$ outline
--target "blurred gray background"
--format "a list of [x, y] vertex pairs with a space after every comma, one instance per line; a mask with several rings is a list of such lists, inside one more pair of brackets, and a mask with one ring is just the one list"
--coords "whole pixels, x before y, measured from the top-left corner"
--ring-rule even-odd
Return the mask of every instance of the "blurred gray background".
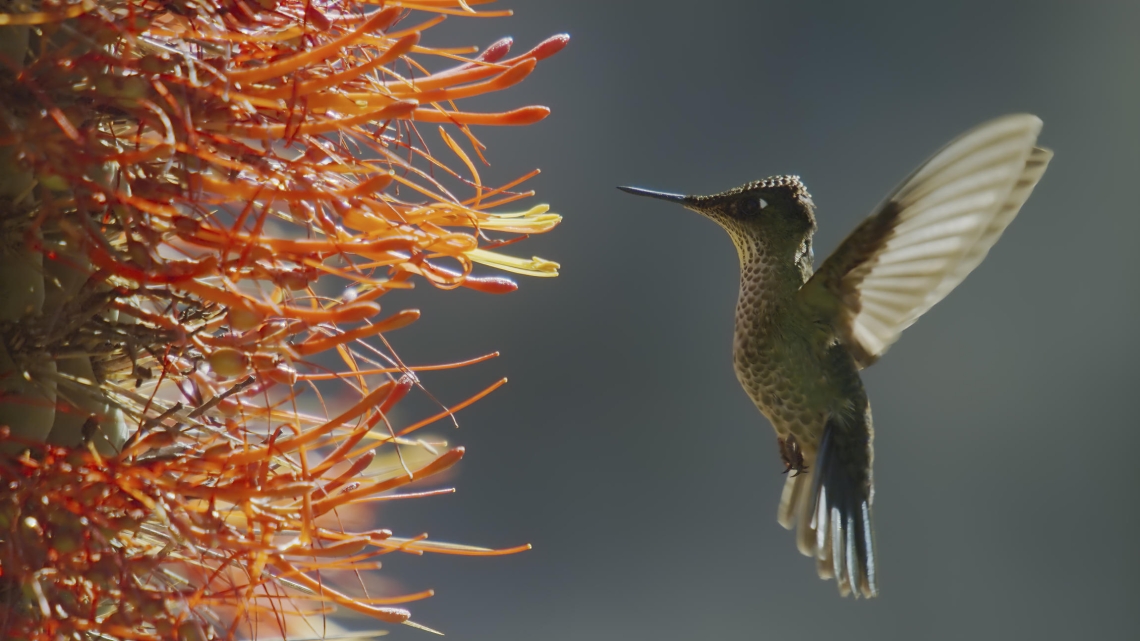
[[[462, 372], [424, 374], [425, 384], [444, 402], [456, 402], [506, 374], [510, 384], [460, 415], [461, 431], [435, 430], [469, 451], [452, 478], [457, 494], [385, 506], [380, 521], [399, 532], [493, 547], [533, 542], [533, 552], [497, 559], [392, 557], [384, 573], [409, 591], [435, 587], [438, 596], [412, 606], [415, 619], [461, 640], [922, 639], [1135, 639], [1140, 632], [1140, 421], [1137, 417], [1140, 277], [1140, 2], [805, 2], [506, 0], [480, 9], [514, 8], [515, 18], [488, 20], [452, 19], [426, 37], [426, 44], [485, 44], [512, 34], [520, 52], [555, 32], [570, 32], [572, 43], [518, 88], [465, 106], [489, 109], [546, 103], [555, 113], [536, 127], [478, 130], [490, 149], [486, 183], [502, 182], [538, 165], [544, 173], [530, 184], [566, 218], [560, 229], [511, 248], [563, 263], [557, 280], [520, 279], [521, 291], [505, 297], [419, 288], [399, 301], [422, 308], [424, 320], [389, 337], [408, 363], [443, 362], [501, 350], [503, 357]], [[840, 599], [833, 582], [823, 582], [774, 518], [783, 478], [773, 433], [734, 380], [729, 352], [739, 266], [723, 231], [682, 208], [621, 194], [616, 184], [707, 194], [773, 174], [800, 173], [818, 203], [817, 261], [823, 257], [915, 166], [955, 135], [991, 117], [1020, 110], [1039, 114], [1046, 123], [1040, 143], [1057, 151], [1052, 166], [1014, 224], [975, 274], [912, 328], [881, 362], [864, 373], [876, 416], [877, 529], [882, 597], [872, 602]], [[394, 639], [426, 639], [424, 633], [401, 627]]]

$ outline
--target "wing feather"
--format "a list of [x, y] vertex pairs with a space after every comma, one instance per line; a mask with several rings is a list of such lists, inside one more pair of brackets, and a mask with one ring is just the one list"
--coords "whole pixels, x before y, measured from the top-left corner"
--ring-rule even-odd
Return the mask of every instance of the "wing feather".
[[833, 320], [862, 368], [876, 361], [908, 326], [956, 287], [979, 264], [1021, 208], [1046, 169], [1053, 152], [1034, 146], [1043, 123], [1035, 115], [1015, 114], [987, 122], [951, 142], [907, 178], [832, 254], [802, 289], [803, 298]]

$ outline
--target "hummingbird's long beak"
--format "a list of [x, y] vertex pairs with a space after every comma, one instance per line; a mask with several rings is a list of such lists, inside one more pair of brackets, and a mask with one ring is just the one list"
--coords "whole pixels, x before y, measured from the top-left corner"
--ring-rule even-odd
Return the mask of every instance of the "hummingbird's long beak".
[[685, 204], [689, 197], [685, 195], [668, 193], [649, 190], [632, 187], [623, 186], [619, 186], [618, 189], [631, 194], [653, 198], [681, 204]]

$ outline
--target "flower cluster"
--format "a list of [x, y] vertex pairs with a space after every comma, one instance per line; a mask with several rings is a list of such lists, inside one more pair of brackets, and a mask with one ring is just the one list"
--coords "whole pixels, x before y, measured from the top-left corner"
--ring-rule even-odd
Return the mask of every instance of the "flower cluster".
[[410, 623], [408, 611], [392, 606], [426, 596], [349, 594], [321, 574], [378, 568], [376, 557], [393, 552], [511, 553], [397, 536], [387, 529], [349, 529], [337, 515], [369, 503], [438, 492], [393, 493], [399, 487], [449, 468], [464, 451], [420, 438], [416, 430], [451, 416], [504, 382], [425, 418], [397, 421], [391, 409], [419, 384], [416, 371], [457, 367], [493, 357], [435, 366], [407, 366], [383, 337], [417, 320], [420, 311], [399, 305], [381, 312], [380, 299], [423, 280], [435, 287], [509, 293], [516, 284], [487, 268], [531, 276], [555, 276], [556, 263], [513, 255], [503, 248], [560, 222], [543, 204], [505, 213], [502, 209], [532, 195], [520, 187], [535, 171], [501, 186], [485, 185], [479, 171], [484, 149], [471, 126], [531, 124], [549, 113], [538, 105], [495, 114], [464, 111], [456, 101], [514, 86], [568, 41], [558, 35], [515, 57], [510, 38], [478, 50], [428, 47], [429, 30], [449, 16], [508, 14], [473, 9], [489, 0], [426, 0], [365, 3], [354, 0], [46, 0], [0, 12], [0, 218], [0, 530], [0, 636], [7, 638], [203, 639], [289, 630], [295, 616], [350, 609], [390, 623]]

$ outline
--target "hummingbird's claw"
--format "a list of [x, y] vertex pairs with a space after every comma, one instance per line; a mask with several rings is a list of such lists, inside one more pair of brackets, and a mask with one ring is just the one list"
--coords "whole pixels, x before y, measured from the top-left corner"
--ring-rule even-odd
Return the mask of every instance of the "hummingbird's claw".
[[778, 437], [778, 445], [782, 461], [785, 465], [782, 475], [794, 470], [793, 478], [809, 469], [804, 463], [803, 455], [802, 451], [799, 447], [794, 435], [789, 435], [787, 439]]

